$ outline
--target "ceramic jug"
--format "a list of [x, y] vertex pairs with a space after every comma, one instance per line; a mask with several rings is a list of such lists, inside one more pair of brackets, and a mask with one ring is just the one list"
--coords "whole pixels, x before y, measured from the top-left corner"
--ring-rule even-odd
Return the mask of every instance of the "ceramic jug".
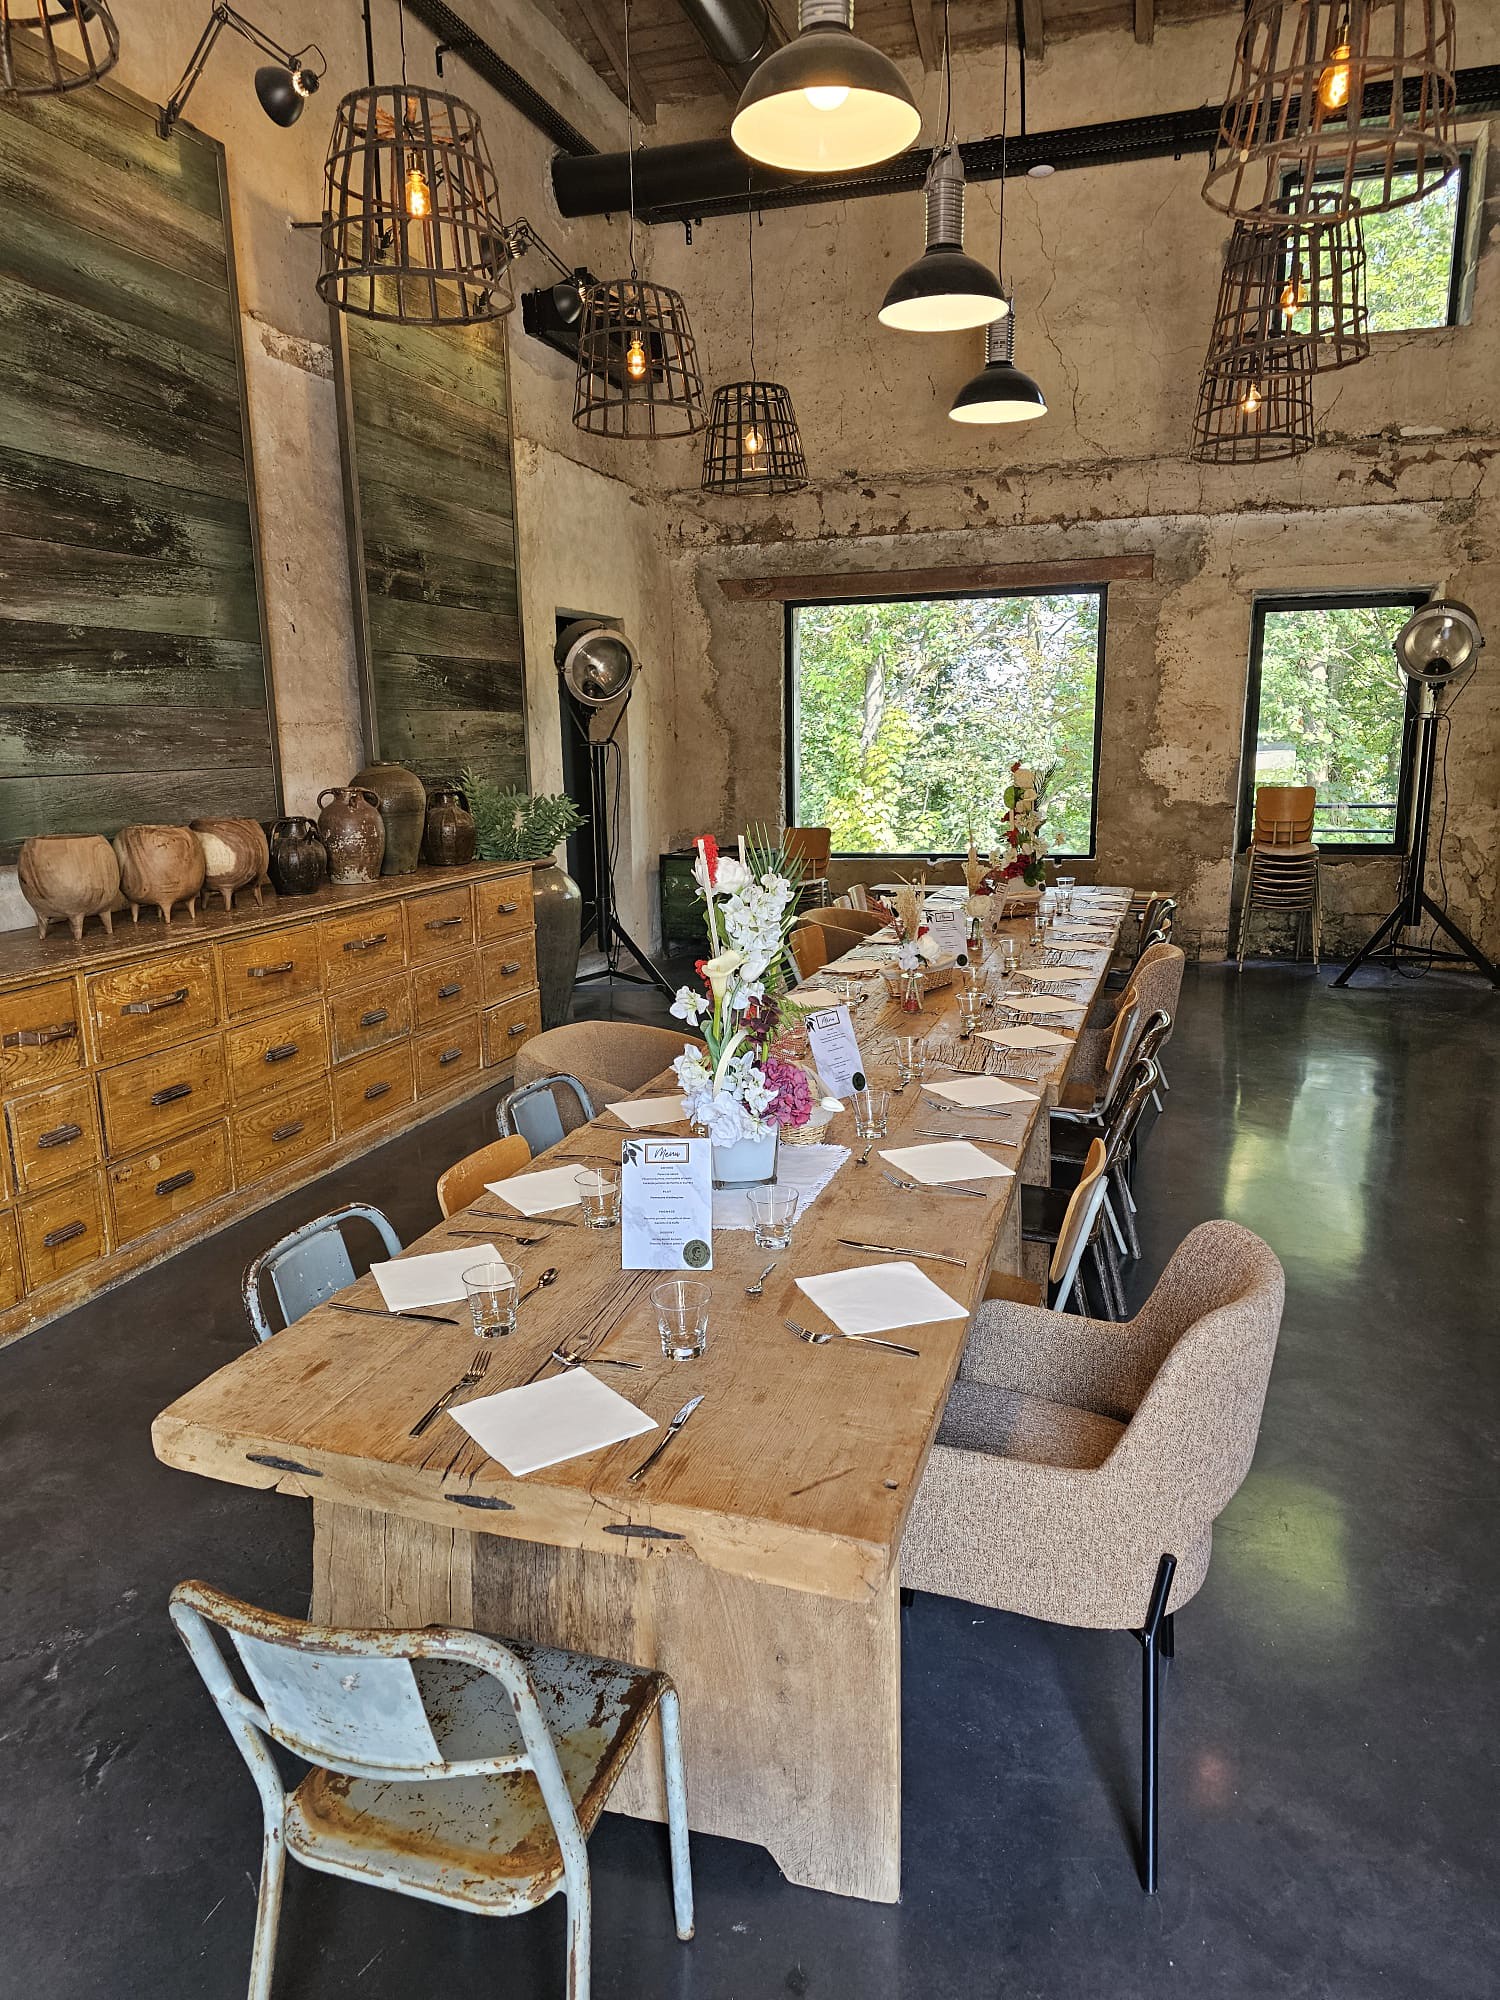
[[272, 827], [270, 839], [270, 876], [279, 895], [290, 896], [312, 893], [328, 879], [328, 855], [313, 820], [305, 816], [292, 816], [277, 820]]
[[318, 831], [327, 854], [330, 881], [335, 884], [368, 883], [380, 876], [386, 837], [375, 793], [354, 786], [329, 788], [319, 795]]
[[463, 865], [473, 860], [476, 848], [477, 833], [465, 793], [456, 785], [440, 785], [432, 790], [427, 810], [422, 857], [429, 865], [442, 866]]

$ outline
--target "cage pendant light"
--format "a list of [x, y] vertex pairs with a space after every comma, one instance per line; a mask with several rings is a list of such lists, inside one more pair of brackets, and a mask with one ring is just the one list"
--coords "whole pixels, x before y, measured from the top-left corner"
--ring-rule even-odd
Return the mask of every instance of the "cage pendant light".
[[1353, 365], [1367, 356], [1370, 349], [1366, 281], [1366, 256], [1361, 216], [1357, 206], [1349, 217], [1327, 220], [1328, 204], [1316, 189], [1311, 194], [1297, 197], [1296, 206], [1282, 234], [1281, 257], [1282, 284], [1277, 298], [1286, 331], [1307, 336], [1311, 344], [1310, 364], [1314, 372], [1327, 372]]
[[1455, 131], [1454, 12], [1452, 0], [1251, 0], [1238, 39], [1230, 87], [1203, 192], [1209, 204], [1241, 219], [1270, 221], [1283, 206], [1287, 181], [1316, 186], [1331, 199], [1331, 214], [1342, 221], [1359, 205], [1366, 216], [1428, 195], [1453, 172], [1459, 157]]
[[119, 35], [106, 0], [0, 0], [0, 97], [59, 95], [96, 81], [116, 66], [119, 53]]
[[1191, 457], [1202, 462], [1255, 463], [1298, 456], [1314, 444], [1312, 403], [1313, 343], [1305, 333], [1294, 332], [1281, 302], [1285, 284], [1285, 221], [1278, 226], [1236, 224], [1226, 255], [1215, 319], [1198, 397]]
[[890, 159], [913, 145], [922, 121], [906, 81], [893, 61], [854, 35], [852, 0], [799, 0], [799, 35], [759, 64], [744, 87], [730, 128], [734, 144], [751, 159], [788, 171], [827, 174], [853, 171]]
[[790, 391], [781, 384], [757, 379], [755, 340], [756, 308], [754, 246], [755, 212], [747, 211], [747, 242], [749, 285], [749, 350], [751, 379], [721, 386], [715, 390], [707, 429], [701, 479], [702, 490], [723, 493], [763, 492], [781, 494], [798, 491], [808, 484], [805, 458]]

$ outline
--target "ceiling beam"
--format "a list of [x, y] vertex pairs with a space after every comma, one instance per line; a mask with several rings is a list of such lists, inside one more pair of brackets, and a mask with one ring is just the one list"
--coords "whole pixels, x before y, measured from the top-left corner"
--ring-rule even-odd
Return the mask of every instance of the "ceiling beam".
[[1149, 45], [1154, 41], [1155, 13], [1155, 0], [1134, 0], [1134, 37], [1137, 43]]
[[1079, 561], [1060, 560], [985, 566], [899, 570], [815, 572], [718, 579], [722, 593], [733, 602], [776, 602], [895, 597], [937, 592], [1080, 587], [1114, 581], [1154, 579], [1154, 555], [1147, 553]]
[[925, 71], [932, 72], [938, 68], [941, 60], [941, 40], [936, 15], [936, 0], [909, 0], [911, 16], [921, 62]]
[[1019, 0], [1019, 14], [1026, 53], [1029, 59], [1039, 61], [1045, 58], [1045, 27], [1044, 0]]
[[632, 65], [628, 101], [626, 94], [626, 65], [623, 43], [600, 0], [573, 0], [580, 14], [602, 49], [616, 80], [614, 93], [624, 102], [629, 102], [642, 123], [655, 124], [657, 111], [655, 95], [641, 76], [638, 65]]

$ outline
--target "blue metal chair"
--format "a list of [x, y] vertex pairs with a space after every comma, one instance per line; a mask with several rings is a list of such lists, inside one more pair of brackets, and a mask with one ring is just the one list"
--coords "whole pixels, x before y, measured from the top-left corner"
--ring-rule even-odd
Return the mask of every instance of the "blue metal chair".
[[340, 1225], [354, 1219], [366, 1221], [378, 1232], [390, 1257], [399, 1256], [403, 1245], [389, 1220], [377, 1209], [364, 1203], [353, 1203], [307, 1222], [261, 1254], [249, 1265], [243, 1280], [244, 1305], [257, 1341], [264, 1342], [275, 1332], [267, 1316], [262, 1296], [262, 1279], [269, 1278], [285, 1324], [290, 1325], [355, 1280], [356, 1275]]
[[534, 1157], [562, 1141], [565, 1133], [555, 1094], [557, 1086], [564, 1086], [574, 1094], [583, 1122], [591, 1121], [596, 1114], [587, 1090], [577, 1078], [565, 1073], [536, 1079], [511, 1093], [497, 1108], [497, 1121], [501, 1138], [518, 1134], [525, 1138]]
[[[458, 1629], [351, 1631], [267, 1613], [195, 1581], [173, 1590], [170, 1615], [255, 1781], [262, 1808], [262, 1866], [249, 1990], [250, 2000], [269, 2000], [287, 1854], [315, 1870], [487, 1916], [514, 1915], [563, 1894], [567, 1910], [568, 2000], [588, 2000], [590, 1981], [590, 1882], [586, 1840], [653, 1713], [660, 1716], [676, 1930], [681, 1939], [693, 1936], [693, 1900], [677, 1694], [666, 1674], [580, 1654], [501, 1641]], [[272, 1743], [312, 1768], [288, 1792]]]

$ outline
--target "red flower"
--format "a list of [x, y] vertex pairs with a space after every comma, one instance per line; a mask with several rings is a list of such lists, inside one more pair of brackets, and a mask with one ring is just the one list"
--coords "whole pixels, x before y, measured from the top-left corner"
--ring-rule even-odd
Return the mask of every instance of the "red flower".
[[719, 851], [716, 840], [711, 836], [703, 836], [698, 843], [702, 850], [710, 887], [716, 880], [719, 857]]
[[1019, 831], [1013, 826], [1006, 829], [1006, 841], [1013, 846], [1019, 844]]

